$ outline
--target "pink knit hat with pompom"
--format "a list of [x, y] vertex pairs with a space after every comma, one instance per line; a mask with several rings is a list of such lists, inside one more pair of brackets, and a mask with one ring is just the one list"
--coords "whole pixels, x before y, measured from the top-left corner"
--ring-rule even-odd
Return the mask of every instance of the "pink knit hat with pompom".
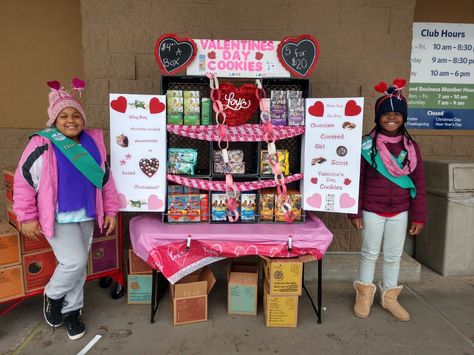
[[[77, 98], [66, 91], [61, 86], [60, 81], [48, 81], [47, 83], [51, 90], [49, 94], [49, 104], [47, 112], [48, 112], [49, 119], [46, 124], [47, 128], [53, 126], [55, 122], [57, 117], [62, 110], [67, 107], [72, 107], [76, 109], [82, 116], [85, 122], [86, 118], [85, 113], [83, 108], [81, 104]], [[82, 91], [85, 87], [85, 81], [78, 78], [73, 78], [71, 86], [73, 91], [78, 92], [80, 96]]]

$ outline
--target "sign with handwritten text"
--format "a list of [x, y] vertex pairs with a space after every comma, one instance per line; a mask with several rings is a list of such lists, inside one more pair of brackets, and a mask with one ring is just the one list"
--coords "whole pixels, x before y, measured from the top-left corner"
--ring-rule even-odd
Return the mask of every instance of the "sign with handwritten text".
[[303, 163], [304, 178], [301, 184], [301, 189], [304, 199], [304, 210], [349, 213], [357, 213], [358, 207], [362, 127], [364, 98], [326, 98], [322, 99], [310, 98], [306, 100], [306, 111]]
[[194, 39], [197, 47], [197, 56], [187, 68], [187, 75], [203, 75], [207, 73], [215, 74], [219, 77], [238, 77], [247, 78], [270, 77], [289, 77], [290, 73], [285, 69], [279, 61], [277, 54], [278, 41], [250, 40], [228, 40], [206, 39]]
[[148, 211], [152, 212], [165, 210], [166, 186], [166, 153], [167, 149], [166, 138], [166, 96], [158, 95], [110, 94], [109, 98], [110, 116], [110, 138], [111, 168], [118, 193], [121, 211]]

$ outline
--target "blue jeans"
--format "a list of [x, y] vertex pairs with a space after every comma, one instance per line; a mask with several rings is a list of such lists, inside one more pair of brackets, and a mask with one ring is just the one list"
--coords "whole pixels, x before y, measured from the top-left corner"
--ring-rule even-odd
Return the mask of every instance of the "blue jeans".
[[392, 217], [387, 218], [371, 212], [363, 211], [362, 215], [364, 228], [362, 230], [362, 237], [363, 239], [361, 251], [360, 270], [360, 281], [368, 283], [372, 283], [373, 281], [376, 262], [378, 258], [383, 239], [383, 287], [388, 288], [397, 286], [400, 266], [400, 259], [403, 251], [407, 228], [408, 218], [408, 212], [406, 211]]

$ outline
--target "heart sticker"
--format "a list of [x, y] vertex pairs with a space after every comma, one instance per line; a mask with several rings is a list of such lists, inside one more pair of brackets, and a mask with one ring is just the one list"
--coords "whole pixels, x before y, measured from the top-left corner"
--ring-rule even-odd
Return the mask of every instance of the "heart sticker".
[[319, 209], [321, 207], [322, 203], [322, 198], [320, 194], [318, 193], [314, 193], [314, 194], [309, 197], [308, 197], [306, 201], [309, 206]]
[[164, 103], [160, 102], [160, 101], [158, 98], [154, 97], [150, 99], [149, 105], [149, 109], [151, 114], [157, 114], [165, 110], [166, 107]]
[[263, 57], [263, 53], [259, 52], [256, 52], [255, 55], [255, 59], [257, 60], [261, 60]]
[[155, 158], [149, 159], [144, 158], [139, 161], [139, 166], [143, 173], [147, 176], [151, 178], [158, 170], [159, 166], [159, 160]]
[[306, 77], [310, 75], [318, 60], [320, 51], [318, 42], [312, 35], [302, 35], [297, 37], [287, 37], [282, 40], [278, 46], [277, 53], [279, 60], [286, 69], [298, 77]]
[[118, 112], [125, 113], [127, 108], [127, 101], [125, 97], [124, 96], [120, 96], [116, 99], [111, 101], [110, 105], [112, 109]]
[[316, 177], [314, 177], [310, 179], [311, 183], [316, 184], [318, 183], [318, 178]]
[[345, 184], [343, 185], [350, 185], [352, 181], [348, 178], [345, 178], [343, 183]]
[[210, 51], [209, 53], [208, 51], [207, 57], [210, 59], [215, 59], [216, 57], [216, 52], [214, 51]]
[[356, 202], [354, 198], [352, 198], [349, 194], [345, 193], [342, 193], [339, 200], [339, 204], [341, 208], [349, 208], [355, 205]]
[[350, 100], [346, 103], [344, 112], [345, 116], [355, 116], [361, 113], [361, 108], [360, 106], [356, 104], [355, 100]]
[[163, 205], [163, 201], [155, 195], [153, 194], [149, 196], [148, 199], [147, 205], [149, 210], [159, 210]]
[[191, 38], [181, 38], [173, 34], [164, 34], [157, 39], [155, 46], [155, 58], [163, 74], [172, 74], [181, 70], [188, 66], [193, 60], [197, 51], [196, 43]]
[[256, 86], [252, 84], [245, 84], [238, 88], [237, 88], [232, 84], [228, 82], [224, 82], [220, 86], [222, 102], [226, 116], [226, 122], [228, 126], [236, 126], [244, 124], [256, 113], [259, 103], [255, 94], [256, 90]]
[[323, 102], [319, 101], [316, 101], [308, 110], [309, 114], [316, 117], [322, 117], [324, 114], [324, 106]]

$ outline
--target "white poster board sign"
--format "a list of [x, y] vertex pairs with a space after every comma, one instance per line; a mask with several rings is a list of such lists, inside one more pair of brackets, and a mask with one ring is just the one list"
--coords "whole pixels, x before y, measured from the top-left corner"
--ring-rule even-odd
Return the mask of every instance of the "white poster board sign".
[[305, 134], [303, 145], [303, 167], [304, 177], [301, 188], [304, 198], [303, 208], [307, 210], [348, 213], [357, 213], [358, 205], [361, 150], [361, 144], [364, 98], [308, 98], [306, 102], [306, 111]]
[[193, 61], [187, 68], [187, 75], [197, 75], [201, 76], [207, 73], [215, 74], [219, 77], [249, 78], [270, 77], [290, 77], [290, 73], [281, 65], [277, 55], [277, 49], [280, 42], [276, 41], [250, 40], [229, 40], [207, 39], [194, 39], [197, 47], [197, 54]]
[[166, 153], [167, 149], [166, 138], [166, 100], [164, 95], [143, 95], [121, 94], [110, 94], [109, 98], [110, 118], [110, 138], [111, 168], [118, 192], [121, 211], [165, 211], [166, 183]]

